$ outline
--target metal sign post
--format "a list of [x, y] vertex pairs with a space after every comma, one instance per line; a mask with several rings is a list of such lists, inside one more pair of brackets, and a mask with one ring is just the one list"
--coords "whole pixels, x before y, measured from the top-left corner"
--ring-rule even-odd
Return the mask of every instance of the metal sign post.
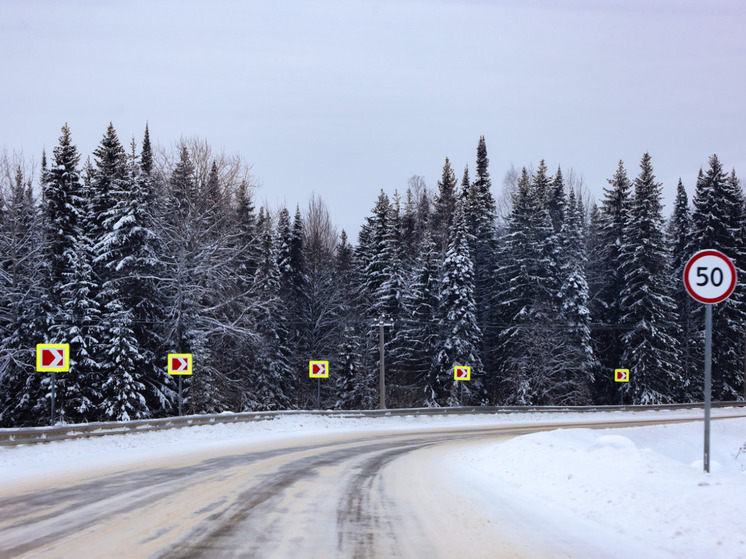
[[329, 361], [309, 361], [309, 378], [314, 379], [318, 379], [317, 394], [317, 408], [321, 411], [321, 378], [329, 378]]
[[711, 374], [712, 336], [712, 305], [708, 304], [705, 308], [705, 342], [704, 385], [704, 454], [703, 459], [704, 471], [709, 473], [710, 469], [710, 432], [711, 410]]
[[716, 250], [709, 249], [698, 252], [687, 263], [684, 270], [684, 282], [687, 292], [696, 300], [706, 305], [705, 310], [705, 344], [704, 387], [704, 471], [710, 473], [710, 436], [712, 371], [711, 367], [712, 345], [712, 305], [726, 300], [734, 291], [737, 281], [736, 269], [731, 260], [724, 254]]
[[36, 368], [37, 372], [51, 372], [51, 425], [55, 425], [55, 401], [56, 383], [55, 372], [68, 372], [70, 368], [70, 351], [69, 344], [37, 344], [36, 349]]
[[169, 375], [178, 375], [179, 407], [179, 416], [182, 417], [182, 404], [183, 400], [182, 393], [182, 375], [192, 375], [192, 369], [193, 361], [192, 354], [168, 354], [167, 363], [167, 371]]
[[454, 368], [454, 381], [459, 383], [459, 405], [463, 407], [463, 393], [464, 381], [470, 381], [471, 370], [471, 366], [462, 366], [456, 365]]

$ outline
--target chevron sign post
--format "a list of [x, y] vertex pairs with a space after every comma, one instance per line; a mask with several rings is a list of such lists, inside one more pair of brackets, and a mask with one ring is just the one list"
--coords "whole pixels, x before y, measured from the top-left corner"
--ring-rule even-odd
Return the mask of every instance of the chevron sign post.
[[471, 381], [471, 366], [456, 365], [454, 368], [454, 381], [459, 383], [459, 405], [463, 405], [464, 381]]
[[182, 395], [182, 375], [192, 375], [192, 354], [169, 354], [167, 361], [167, 371], [169, 375], [178, 375], [179, 401], [179, 416], [182, 416], [182, 404], [183, 400]]
[[309, 378], [314, 379], [318, 379], [317, 394], [317, 405], [318, 409], [321, 409], [321, 379], [325, 378], [329, 378], [329, 361], [309, 361]]
[[70, 369], [70, 349], [69, 344], [37, 344], [36, 349], [36, 368], [37, 372], [51, 372], [51, 425], [55, 424], [55, 391], [56, 385], [55, 372], [68, 372]]

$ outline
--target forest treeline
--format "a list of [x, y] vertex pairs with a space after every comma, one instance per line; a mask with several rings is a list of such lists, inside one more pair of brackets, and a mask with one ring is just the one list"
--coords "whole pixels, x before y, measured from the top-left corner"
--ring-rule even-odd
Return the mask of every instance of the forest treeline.
[[[686, 294], [681, 282], [684, 264], [698, 249], [715, 248], [732, 257], [740, 275], [746, 267], [744, 195], [735, 171], [727, 173], [715, 155], [699, 173], [691, 204], [680, 180], [672, 215], [663, 216], [661, 184], [656, 181], [651, 156], [644, 154], [633, 177], [620, 162], [598, 204], [586, 200], [558, 169], [553, 173], [544, 165], [517, 173], [504, 215], [500, 215], [493, 195], [485, 138], [479, 138], [472, 180], [467, 166], [460, 180], [447, 158], [436, 188], [430, 190], [415, 176], [402, 196], [381, 191], [353, 244], [344, 231], [339, 235], [322, 200], [313, 196], [307, 209], [255, 207], [251, 174], [241, 159], [214, 153], [204, 141], [182, 141], [175, 154], [153, 148], [146, 128], [143, 141], [124, 148], [111, 124], [91, 157], [83, 163], [66, 124], [51, 156], [43, 155], [39, 171], [6, 154], [0, 165], [0, 425], [40, 425], [49, 421], [50, 376], [35, 371], [36, 343], [70, 343], [71, 372], [56, 374], [56, 408], [61, 422], [121, 420], [174, 415], [179, 395], [165, 369], [167, 353], [192, 353], [195, 374], [184, 379], [185, 413], [315, 408], [317, 381], [308, 378], [308, 360], [329, 360], [331, 377], [320, 382], [323, 408], [366, 409], [378, 407], [379, 320], [392, 325], [385, 328], [386, 396], [388, 407], [523, 404], [546, 405], [685, 402], [702, 400], [703, 308]], [[730, 299], [714, 307], [713, 398], [723, 400], [744, 398], [744, 293], [740, 284]], [[460, 385], [453, 380], [454, 365], [471, 365], [471, 380]], [[615, 368], [630, 369], [630, 383], [613, 382]]]

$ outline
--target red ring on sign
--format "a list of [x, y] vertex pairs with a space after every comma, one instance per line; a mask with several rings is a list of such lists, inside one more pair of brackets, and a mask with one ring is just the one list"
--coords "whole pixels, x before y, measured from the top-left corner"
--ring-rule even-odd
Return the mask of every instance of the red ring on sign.
[[[737, 283], [737, 276], [735, 267], [729, 257], [719, 251], [711, 249], [707, 249], [696, 253], [688, 262], [684, 270], [684, 282], [687, 292], [696, 300], [705, 304], [714, 304], [722, 301], [728, 298], [733, 292]], [[701, 258], [706, 256], [715, 256], [727, 264], [731, 272], [731, 282], [726, 291], [717, 297], [713, 298], [707, 298], [697, 294], [688, 281], [689, 272], [693, 265]]]

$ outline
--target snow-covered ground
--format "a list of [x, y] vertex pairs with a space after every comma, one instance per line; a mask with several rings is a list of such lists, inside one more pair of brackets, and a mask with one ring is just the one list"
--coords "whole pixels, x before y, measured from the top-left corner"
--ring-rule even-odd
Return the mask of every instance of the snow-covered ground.
[[571, 534], [584, 531], [588, 540], [614, 540], [612, 557], [640, 557], [640, 549], [645, 550], [645, 557], [706, 558], [746, 558], [746, 419], [728, 419], [712, 422], [711, 474], [703, 473], [703, 427], [701, 422], [695, 423], [600, 430], [582, 429], [563, 429], [518, 437], [502, 444], [488, 444], [449, 456], [449, 467], [460, 476], [470, 478], [471, 483], [497, 493], [507, 490], [513, 498], [522, 498], [524, 503], [532, 502], [544, 525], [551, 526], [554, 532]]
[[[489, 516], [490, 495], [499, 496], [503, 508], [507, 499], [551, 532], [599, 542], [614, 557], [639, 557], [642, 549], [647, 557], [746, 557], [746, 419], [723, 419], [712, 422], [711, 474], [702, 472], [702, 423], [604, 429], [566, 428], [517, 437], [507, 441], [450, 445], [433, 467], [454, 478], [453, 491], [472, 492], [487, 508], [482, 515]], [[284, 439], [300, 438], [354, 431], [361, 434], [385, 431], [510, 424], [678, 417], [700, 419], [701, 411], [588, 414], [512, 414], [483, 416], [347, 419], [300, 415], [252, 423], [217, 425], [15, 447], [0, 447], [0, 493], [57, 474], [117, 469], [133, 463], [205, 451], [209, 452]], [[713, 418], [735, 413], [727, 410], [713, 410]]]

